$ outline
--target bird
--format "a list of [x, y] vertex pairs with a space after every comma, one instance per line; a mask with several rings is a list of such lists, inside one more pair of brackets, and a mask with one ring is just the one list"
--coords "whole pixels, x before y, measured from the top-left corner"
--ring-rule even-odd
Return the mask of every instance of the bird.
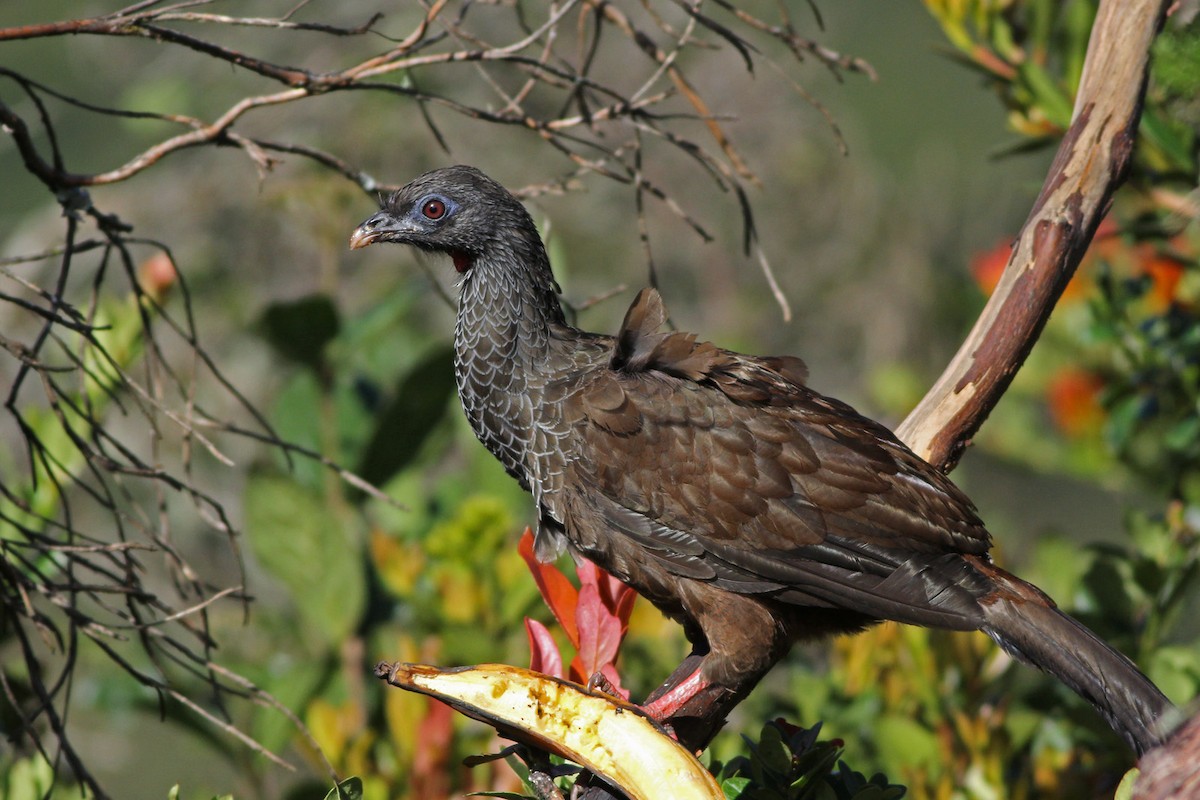
[[945, 474], [913, 453], [887, 427], [810, 388], [805, 363], [794, 356], [756, 356], [731, 352], [689, 333], [662, 329], [668, 316], [658, 291], [647, 287], [636, 296], [615, 336], [582, 331], [568, 323], [546, 250], [531, 215], [514, 195], [475, 167], [460, 165], [428, 171], [392, 194], [350, 235], [351, 250], [386, 241], [449, 257], [460, 279], [454, 332], [454, 371], [461, 405], [476, 436], [533, 498], [536, 513], [535, 554], [544, 563], [568, 551], [614, 574], [682, 626], [700, 663], [690, 676], [644, 707], [657, 719], [668, 719], [704, 690], [748, 691], [796, 642], [860, 631], [884, 619], [939, 629], [983, 631], [1008, 653], [1055, 676], [1090, 703], [1138, 755], [1164, 741], [1171, 703], [1133, 663], [1059, 608], [1044, 592], [995, 565], [989, 557], [991, 537], [972, 502]]

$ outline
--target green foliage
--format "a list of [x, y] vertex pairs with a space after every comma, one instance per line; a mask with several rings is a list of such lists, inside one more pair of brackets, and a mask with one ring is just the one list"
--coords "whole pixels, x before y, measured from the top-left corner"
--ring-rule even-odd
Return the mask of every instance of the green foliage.
[[433, 351], [401, 377], [392, 395], [391, 401], [379, 414], [372, 434], [364, 449], [357, 473], [365, 480], [376, 485], [384, 485], [413, 461], [425, 440], [434, 429], [449, 407], [449, 400], [454, 391], [453, 352], [447, 345]]
[[1188, 28], [1168, 26], [1156, 40], [1153, 52], [1153, 82], [1146, 114], [1140, 131], [1154, 155], [1152, 167], [1168, 174], [1164, 177], [1185, 185], [1194, 184], [1200, 135], [1200, 65], [1200, 29], [1194, 21]]
[[765, 724], [757, 740], [743, 736], [748, 753], [712, 767], [728, 800], [897, 800], [905, 795], [905, 787], [890, 783], [884, 775], [878, 773], [868, 779], [839, 759], [844, 748], [840, 742], [818, 740], [820, 723], [809, 729], [798, 728], [780, 720]]
[[1159, 86], [1173, 97], [1182, 98], [1194, 98], [1200, 91], [1200, 30], [1193, 28], [1189, 29], [1167, 28], [1156, 41], [1154, 46], [1155, 74]]
[[[132, 293], [122, 298], [102, 294], [96, 301], [90, 342], [73, 342], [70, 346], [79, 348], [83, 371], [75, 389], [52, 408], [33, 406], [20, 410], [29, 441], [40, 442], [41, 452], [33, 453], [18, 447], [0, 457], [0, 481], [8, 491], [0, 497], [0, 514], [18, 524], [37, 529], [58, 513], [60, 502], [60, 486], [70, 484], [72, 478], [86, 468], [86, 440], [95, 434], [94, 428], [115, 403], [120, 372], [131, 368], [139, 362], [144, 348], [146, 327], [156, 317], [156, 308], [144, 294]], [[32, 478], [25, 479], [15, 458], [29, 457], [33, 470]], [[12, 532], [6, 526], [0, 525], [0, 539]]]
[[[282, 459], [255, 469], [244, 490], [245, 528], [256, 562], [281, 585], [298, 617], [290, 624], [268, 619], [284, 653], [296, 653], [297, 630], [302, 632], [304, 659], [276, 657], [255, 678], [302, 717], [321, 751], [339, 773], [361, 776], [340, 786], [343, 795], [376, 799], [488, 787], [495, 778], [454, 777], [453, 764], [487, 746], [486, 732], [457, 722], [448, 709], [425, 698], [361, 687], [369, 665], [383, 658], [462, 664], [527, 658], [521, 620], [536, 607], [537, 591], [516, 550], [517, 510], [528, 510], [528, 499], [473, 441], [459, 417], [446, 414], [453, 403], [453, 369], [450, 348], [414, 334], [414, 296], [395, 294], [343, 323], [335, 301], [320, 295], [268, 308], [258, 330], [291, 367], [273, 408], [271, 423], [283, 438], [357, 468], [363, 478], [386, 489], [392, 502], [353, 488], [306, 459]], [[252, 730], [274, 748], [295, 731], [276, 712], [265, 710], [253, 720]], [[456, 466], [443, 474], [437, 466], [457, 457]]]
[[1106, 268], [1097, 277], [1098, 294], [1092, 309], [1098, 336], [1111, 343], [1115, 364], [1102, 399], [1109, 416], [1107, 431], [1109, 442], [1123, 461], [1141, 478], [1170, 497], [1192, 502], [1200, 500], [1200, 420], [1196, 415], [1196, 399], [1200, 394], [1200, 318], [1193, 307], [1172, 303], [1160, 310], [1147, 312], [1143, 305], [1154, 286], [1154, 277], [1148, 274], [1122, 278]]
[[331, 645], [343, 640], [355, 630], [364, 607], [366, 595], [361, 543], [339, 516], [329, 509], [320, 497], [290, 479], [279, 475], [260, 474], [251, 477], [245, 488], [246, 531], [254, 553], [263, 567], [287, 586], [296, 604], [305, 631]]
[[1079, 80], [1095, 10], [1093, 0], [1028, 0], [1021, 2], [1006, 0], [975, 0], [971, 2], [952, 0], [925, 0], [925, 5], [938, 21], [955, 51], [956, 59], [985, 75], [1010, 111], [1010, 125], [1022, 134], [1044, 142], [1050, 141], [1070, 123], [1072, 97]]
[[[167, 800], [180, 800], [181, 794], [181, 787], [176, 783], [168, 792]], [[221, 796], [212, 795], [209, 800], [235, 800], [234, 795], [230, 794], [220, 795]]]
[[264, 335], [275, 349], [282, 355], [314, 370], [319, 369], [324, 362], [326, 345], [336, 337], [340, 328], [340, 319], [336, 308], [330, 298], [324, 295], [313, 295], [293, 302], [277, 303], [268, 307], [261, 318]]
[[54, 768], [45, 758], [38, 755], [13, 760], [0, 768], [0, 795], [9, 800], [39, 800], [51, 796], [52, 789], [64, 796], [72, 794], [81, 800], [87, 800], [92, 795], [81, 787], [70, 785], [61, 774], [56, 776]]
[[[952, 47], [955, 59], [984, 75], [1008, 108], [1011, 127], [1026, 140], [1004, 149], [1009, 153], [1021, 152], [1033, 145], [1053, 144], [1070, 123], [1074, 94], [1078, 86], [1097, 4], [1096, 0], [925, 0], [925, 5], [940, 24]], [[1200, 34], [1194, 22], [1185, 28], [1170, 23], [1156, 41], [1148, 101], [1144, 109], [1136, 155], [1139, 168], [1156, 172], [1153, 179], [1160, 184], [1166, 179], [1193, 184], [1197, 169], [1197, 131], [1200, 127], [1200, 108], [1195, 101], [1200, 72]]]
[[352, 777], [339, 783], [333, 787], [325, 797], [325, 800], [363, 800], [364, 796], [362, 779], [356, 777]]

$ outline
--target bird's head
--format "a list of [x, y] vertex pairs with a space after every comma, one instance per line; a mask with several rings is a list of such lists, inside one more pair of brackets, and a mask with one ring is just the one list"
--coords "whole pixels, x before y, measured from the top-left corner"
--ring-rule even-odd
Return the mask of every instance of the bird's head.
[[473, 167], [460, 165], [436, 170], [423, 174], [387, 198], [380, 211], [359, 225], [350, 238], [350, 249], [360, 249], [376, 242], [393, 242], [410, 245], [425, 251], [450, 254], [459, 273], [467, 273], [480, 258], [515, 259], [519, 262], [545, 261], [544, 250], [532, 219], [519, 201], [502, 186]]

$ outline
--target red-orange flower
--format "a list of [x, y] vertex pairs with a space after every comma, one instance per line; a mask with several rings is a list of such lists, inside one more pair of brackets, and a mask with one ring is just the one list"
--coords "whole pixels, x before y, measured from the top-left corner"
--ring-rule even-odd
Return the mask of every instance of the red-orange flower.
[[1105, 415], [1099, 400], [1099, 394], [1105, 384], [1099, 375], [1085, 369], [1068, 368], [1061, 371], [1051, 380], [1047, 389], [1047, 400], [1051, 417], [1057, 427], [1069, 436], [1080, 436], [1097, 430], [1103, 422]]
[[1155, 253], [1142, 260], [1139, 265], [1142, 272], [1151, 279], [1151, 286], [1146, 297], [1152, 309], [1158, 312], [1165, 310], [1175, 299], [1177, 289], [1186, 267], [1185, 263], [1171, 255], [1160, 253]]
[[[978, 286], [985, 294], [991, 296], [999, 282], [1006, 267], [1011, 254], [1012, 240], [1005, 238], [990, 249], [977, 254], [970, 260], [970, 270]], [[1087, 289], [1087, 280], [1081, 276], [1082, 267], [1072, 277], [1061, 296], [1061, 300], [1078, 300]]]
[[970, 261], [970, 271], [980, 289], [989, 297], [998, 284], [1010, 256], [1012, 240], [1007, 237], [988, 250], [976, 254]]
[[1119, 224], [1110, 217], [1105, 217], [1100, 223], [1085, 255], [1082, 264], [1089, 264], [1097, 259], [1109, 262], [1116, 260], [1127, 246], [1121, 237], [1121, 230]]
[[143, 291], [157, 302], [161, 302], [177, 281], [179, 277], [174, 264], [170, 257], [164, 252], [158, 252], [148, 258], [139, 265], [137, 275], [138, 284]]

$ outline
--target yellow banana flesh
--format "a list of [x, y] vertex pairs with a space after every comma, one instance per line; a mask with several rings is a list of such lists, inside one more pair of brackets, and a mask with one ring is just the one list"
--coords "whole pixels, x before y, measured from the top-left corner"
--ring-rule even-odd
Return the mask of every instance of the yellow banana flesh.
[[712, 775], [685, 748], [658, 729], [636, 706], [609, 696], [590, 692], [576, 684], [513, 666], [492, 664], [448, 669], [409, 663], [378, 664], [376, 674], [394, 686], [430, 695], [452, 706], [459, 712], [497, 728], [506, 737], [547, 750], [583, 766], [616, 786], [633, 800], [723, 800], [724, 795]]

